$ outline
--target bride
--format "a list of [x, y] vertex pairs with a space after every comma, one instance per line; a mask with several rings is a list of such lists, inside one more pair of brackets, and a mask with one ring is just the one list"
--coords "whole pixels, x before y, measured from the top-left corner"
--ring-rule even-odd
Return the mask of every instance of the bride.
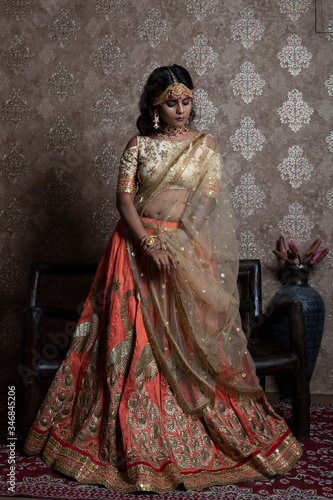
[[47, 465], [84, 483], [99, 484], [122, 492], [144, 491], [167, 492], [182, 484], [188, 489], [266, 478], [287, 472], [301, 456], [301, 448], [281, 417], [274, 412], [259, 385], [241, 326], [237, 288], [238, 258], [233, 217], [222, 160], [215, 139], [207, 133], [199, 133], [188, 124], [194, 119], [193, 101], [195, 97], [191, 77], [180, 65], [156, 68], [149, 77], [140, 100], [139, 135], [129, 141], [121, 158], [117, 191], [117, 207], [121, 216], [100, 263], [69, 350], [55, 377], [26, 440], [25, 451], [29, 454], [40, 454]]

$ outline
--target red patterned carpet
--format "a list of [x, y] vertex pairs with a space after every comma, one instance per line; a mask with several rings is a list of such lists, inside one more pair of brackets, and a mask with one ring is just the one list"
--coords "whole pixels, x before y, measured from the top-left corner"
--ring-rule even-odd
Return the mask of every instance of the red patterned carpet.
[[[287, 475], [267, 481], [257, 481], [219, 487], [213, 487], [198, 491], [177, 491], [158, 495], [158, 500], [318, 500], [333, 500], [333, 403], [316, 403], [312, 405], [311, 418], [311, 438], [301, 440], [304, 451], [304, 455], [298, 463]], [[2, 446], [0, 453], [0, 495], [16, 497], [21, 496], [46, 499], [115, 500], [126, 500], [151, 499], [153, 494], [124, 494], [108, 490], [103, 487], [85, 485], [81, 484], [52, 472], [39, 458], [31, 457], [16, 456], [15, 476], [16, 480], [14, 491], [9, 491], [8, 476], [8, 448]], [[290, 417], [290, 408], [284, 404], [275, 401], [274, 406], [288, 421]]]

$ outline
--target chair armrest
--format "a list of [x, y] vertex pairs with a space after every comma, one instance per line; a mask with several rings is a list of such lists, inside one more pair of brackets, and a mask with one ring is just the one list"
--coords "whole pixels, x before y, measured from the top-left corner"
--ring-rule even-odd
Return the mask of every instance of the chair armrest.
[[304, 369], [307, 365], [307, 358], [306, 341], [304, 320], [303, 311], [303, 306], [301, 301], [288, 299], [280, 299], [272, 304], [271, 308], [261, 318], [257, 318], [254, 322], [255, 332], [254, 338], [264, 338], [268, 340], [274, 325], [285, 316], [288, 316], [290, 339], [290, 351], [296, 353]]
[[262, 321], [257, 326], [268, 328], [267, 327], [271, 326], [280, 320], [284, 316], [288, 316], [291, 312], [292, 309], [294, 313], [298, 314], [299, 312], [303, 313], [303, 309], [302, 302], [298, 300], [288, 299], [281, 299], [276, 301], [270, 305], [268, 310], [262, 315]]

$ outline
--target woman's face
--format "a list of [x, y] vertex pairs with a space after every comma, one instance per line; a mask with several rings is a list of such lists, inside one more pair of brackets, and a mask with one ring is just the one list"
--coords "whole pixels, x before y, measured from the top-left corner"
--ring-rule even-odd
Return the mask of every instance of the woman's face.
[[182, 96], [181, 98], [168, 100], [159, 105], [158, 109], [161, 121], [165, 124], [174, 127], [179, 127], [184, 126], [188, 118], [189, 118], [192, 107], [192, 100], [190, 97]]

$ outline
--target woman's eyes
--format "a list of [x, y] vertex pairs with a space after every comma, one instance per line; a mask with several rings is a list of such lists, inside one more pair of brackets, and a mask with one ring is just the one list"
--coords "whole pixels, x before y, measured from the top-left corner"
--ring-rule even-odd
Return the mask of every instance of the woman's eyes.
[[[173, 101], [168, 101], [170, 102], [166, 102], [166, 103], [169, 108], [173, 108], [177, 103]], [[190, 104], [190, 99], [186, 99], [188, 100], [184, 100], [182, 103], [183, 106], [186, 106]]]

